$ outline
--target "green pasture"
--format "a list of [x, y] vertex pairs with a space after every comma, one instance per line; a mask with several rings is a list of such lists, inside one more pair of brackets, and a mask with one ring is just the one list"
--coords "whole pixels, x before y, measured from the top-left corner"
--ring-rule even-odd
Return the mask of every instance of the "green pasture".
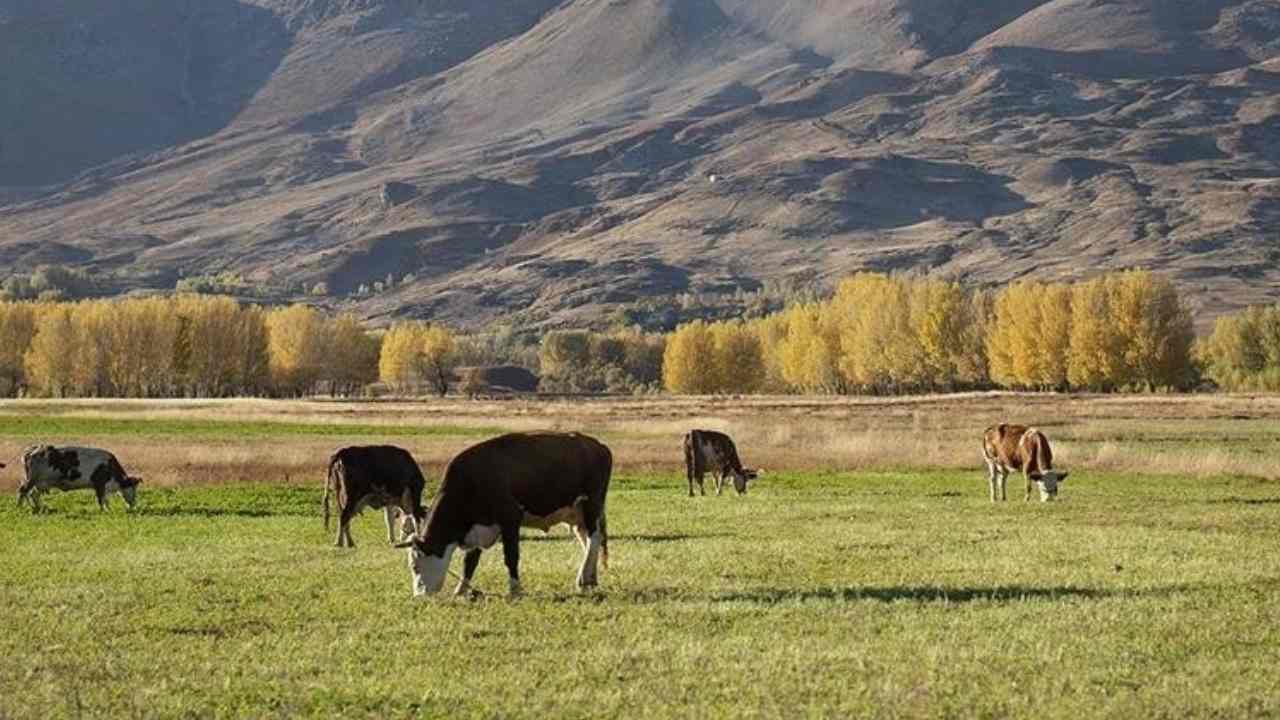
[[676, 475], [615, 478], [609, 501], [611, 563], [598, 593], [581, 596], [571, 590], [579, 552], [565, 531], [528, 534], [522, 548], [525, 598], [509, 602], [500, 550], [487, 553], [477, 576], [483, 600], [412, 599], [404, 555], [386, 546], [380, 517], [369, 512], [355, 522], [355, 550], [336, 549], [321, 525], [319, 488], [258, 485], [167, 490], [144, 487], [138, 511], [98, 513], [90, 492], [48, 496], [51, 512], [37, 516], [0, 498], [0, 718], [119, 717], [572, 717], [662, 718], [815, 717], [1251, 718], [1280, 715], [1280, 485], [1251, 479], [1073, 474], [1055, 505], [1018, 501], [989, 504], [982, 472], [974, 472], [777, 474], [761, 480], [746, 497], [689, 498]]

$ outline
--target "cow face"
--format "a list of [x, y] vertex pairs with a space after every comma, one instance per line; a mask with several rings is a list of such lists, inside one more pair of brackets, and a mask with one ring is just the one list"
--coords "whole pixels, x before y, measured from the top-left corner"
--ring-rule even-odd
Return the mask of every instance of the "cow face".
[[142, 478], [127, 477], [126, 482], [121, 484], [120, 489], [121, 494], [129, 508], [134, 508], [136, 504], [137, 494], [137, 486], [142, 482]]
[[759, 471], [751, 469], [745, 469], [741, 472], [733, 472], [732, 476], [734, 487], [738, 494], [742, 495], [746, 494], [748, 481], [756, 479], [759, 475]]
[[439, 592], [443, 587], [451, 557], [457, 546], [454, 542], [436, 549], [419, 537], [404, 544], [408, 547], [409, 559], [409, 567], [413, 577], [413, 592], [416, 597]]
[[1046, 502], [1055, 501], [1058, 493], [1059, 485], [1068, 477], [1068, 472], [1062, 471], [1050, 470], [1044, 472], [1037, 477], [1032, 478], [1035, 482], [1040, 494], [1041, 501]]

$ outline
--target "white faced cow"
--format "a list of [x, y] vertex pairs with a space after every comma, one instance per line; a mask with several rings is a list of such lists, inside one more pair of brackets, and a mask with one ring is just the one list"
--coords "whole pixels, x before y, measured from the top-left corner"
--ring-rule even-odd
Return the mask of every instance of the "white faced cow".
[[19, 505], [30, 499], [34, 512], [42, 509], [40, 498], [43, 493], [52, 489], [65, 491], [90, 488], [94, 489], [100, 509], [107, 509], [109, 492], [120, 492], [130, 509], [135, 506], [137, 487], [142, 478], [128, 476], [114, 455], [105, 450], [85, 447], [56, 447], [48, 445], [28, 447], [23, 456], [25, 479], [19, 490]]
[[684, 437], [683, 446], [686, 463], [689, 496], [694, 497], [694, 483], [696, 479], [700, 494], [706, 496], [702, 480], [707, 472], [714, 474], [716, 494], [720, 496], [726, 479], [731, 477], [736, 491], [740, 494], [746, 494], [748, 481], [758, 477], [760, 470], [745, 469], [740, 462], [734, 442], [728, 435], [716, 431], [695, 429], [688, 432]]
[[336, 495], [339, 519], [335, 546], [355, 547], [350, 532], [350, 522], [365, 507], [384, 508], [389, 543], [398, 540], [394, 535], [394, 523], [397, 512], [415, 520], [425, 517], [425, 511], [421, 503], [426, 483], [418, 465], [408, 451], [394, 446], [353, 446], [339, 449], [330, 458], [323, 502], [325, 529], [329, 528], [329, 501], [331, 489]]
[[580, 590], [597, 585], [597, 559], [602, 559], [607, 567], [606, 497], [612, 468], [612, 454], [606, 446], [591, 437], [575, 433], [511, 433], [466, 448], [449, 462], [438, 495], [422, 531], [399, 546], [409, 548], [415, 597], [437, 592], [442, 588], [453, 552], [460, 547], [464, 552], [463, 577], [454, 594], [467, 594], [482, 551], [501, 539], [511, 595], [519, 595], [519, 543], [521, 526], [548, 530], [559, 523], [569, 524], [585, 552], [576, 581]]
[[988, 467], [991, 501], [1007, 500], [1006, 487], [1007, 476], [1011, 470], [1021, 470], [1026, 478], [1025, 500], [1030, 501], [1032, 483], [1039, 488], [1041, 502], [1056, 500], [1059, 485], [1067, 478], [1069, 472], [1052, 469], [1053, 456], [1048, 440], [1040, 430], [1020, 425], [1001, 424], [987, 428], [983, 440], [983, 455]]

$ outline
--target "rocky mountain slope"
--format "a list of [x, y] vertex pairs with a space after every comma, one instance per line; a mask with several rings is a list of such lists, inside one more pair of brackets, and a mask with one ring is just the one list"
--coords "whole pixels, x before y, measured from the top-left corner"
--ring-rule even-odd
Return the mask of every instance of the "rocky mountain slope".
[[[433, 317], [473, 326], [512, 314], [525, 325], [595, 324], [613, 309], [687, 292], [715, 296], [785, 278], [831, 279], [858, 269], [912, 269], [989, 285], [1028, 275], [1076, 279], [1101, 269], [1143, 266], [1175, 275], [1207, 317], [1244, 304], [1280, 300], [1280, 7], [1272, 0], [782, 0], [395, 0], [0, 0], [0, 275], [58, 261], [110, 276], [119, 287], [171, 287], [179, 276], [229, 271], [287, 292], [325, 282], [331, 304], [351, 307], [378, 323], [399, 316]], [[398, 282], [380, 291], [356, 294], [390, 274]]]

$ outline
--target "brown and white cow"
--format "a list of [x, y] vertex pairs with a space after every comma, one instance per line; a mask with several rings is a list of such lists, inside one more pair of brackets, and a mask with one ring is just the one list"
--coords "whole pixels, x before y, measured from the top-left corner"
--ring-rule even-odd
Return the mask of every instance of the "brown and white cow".
[[408, 548], [415, 597], [440, 591], [454, 550], [464, 550], [463, 577], [454, 594], [467, 594], [482, 552], [501, 539], [511, 595], [519, 595], [519, 543], [521, 526], [548, 530], [559, 523], [569, 524], [585, 552], [577, 577], [577, 586], [581, 589], [597, 586], [597, 560], [607, 563], [606, 499], [612, 468], [611, 450], [594, 438], [576, 433], [540, 432], [506, 434], [469, 447], [450, 460], [439, 493], [421, 532], [399, 546]]
[[709, 472], [715, 476], [716, 495], [720, 495], [726, 479], [731, 477], [736, 491], [740, 494], [746, 494], [748, 481], [758, 477], [761, 471], [742, 467], [734, 442], [728, 435], [717, 431], [696, 429], [688, 432], [683, 441], [689, 496], [694, 497], [694, 483], [696, 479], [700, 494], [705, 496], [703, 481], [704, 475]]
[[106, 450], [88, 447], [39, 445], [27, 448], [23, 453], [24, 482], [19, 489], [18, 505], [30, 499], [34, 511], [41, 510], [40, 496], [50, 489], [65, 491], [90, 488], [94, 489], [100, 509], [108, 508], [108, 497], [111, 492], [120, 492], [129, 508], [135, 507], [137, 486], [142, 479], [127, 475], [116, 457]]
[[350, 521], [366, 507], [384, 508], [389, 543], [395, 543], [394, 526], [397, 513], [416, 519], [426, 517], [421, 501], [427, 483], [419, 467], [409, 452], [399, 447], [385, 446], [353, 446], [340, 449], [332, 455], [329, 461], [323, 505], [325, 529], [329, 529], [329, 499], [331, 490], [337, 495], [338, 527], [335, 546], [355, 547], [350, 532]]
[[1007, 500], [1006, 486], [1007, 476], [1011, 470], [1021, 470], [1026, 478], [1025, 500], [1030, 501], [1032, 483], [1039, 488], [1041, 502], [1056, 500], [1059, 486], [1068, 476], [1068, 472], [1052, 469], [1053, 457], [1048, 438], [1039, 430], [1020, 425], [1000, 424], [988, 428], [983, 435], [983, 455], [988, 467], [991, 501]]

